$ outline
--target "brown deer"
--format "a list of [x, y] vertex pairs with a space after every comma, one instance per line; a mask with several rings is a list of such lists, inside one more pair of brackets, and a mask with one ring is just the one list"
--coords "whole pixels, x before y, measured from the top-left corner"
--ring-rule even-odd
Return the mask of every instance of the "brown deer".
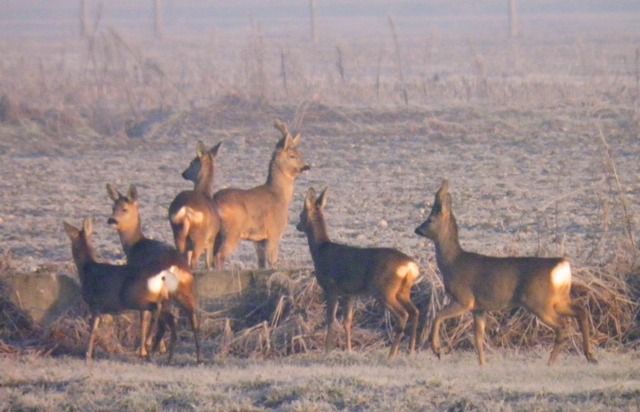
[[64, 221], [63, 223], [65, 230], [71, 241], [72, 254], [80, 280], [83, 298], [89, 307], [91, 315], [90, 326], [90, 335], [86, 355], [87, 360], [92, 360], [95, 334], [102, 315], [119, 313], [126, 310], [139, 310], [142, 318], [140, 356], [147, 357], [149, 343], [146, 336], [151, 327], [151, 318], [152, 312], [162, 317], [161, 326], [153, 342], [152, 350], [156, 350], [164, 332], [164, 325], [168, 324], [171, 329], [171, 339], [169, 353], [169, 363], [172, 359], [176, 339], [175, 326], [170, 312], [166, 311], [169, 294], [175, 292], [178, 282], [175, 266], [159, 272], [149, 271], [127, 265], [115, 265], [98, 262], [93, 244], [93, 227], [91, 218], [84, 218], [82, 229], [78, 229]]
[[307, 235], [309, 246], [315, 269], [315, 275], [324, 292], [327, 303], [326, 310], [327, 333], [325, 343], [326, 352], [332, 351], [334, 339], [333, 325], [335, 321], [339, 297], [343, 298], [344, 320], [347, 350], [351, 352], [351, 328], [353, 320], [353, 307], [356, 296], [372, 296], [388, 309], [396, 320], [395, 337], [389, 356], [393, 358], [397, 355], [399, 345], [408, 321], [412, 324], [409, 352], [414, 354], [418, 324], [419, 312], [410, 299], [411, 288], [419, 275], [418, 265], [408, 256], [394, 249], [388, 248], [360, 248], [331, 242], [328, 236], [324, 214], [327, 198], [327, 188], [316, 198], [316, 191], [311, 187], [307, 192], [297, 229]]
[[[151, 271], [161, 271], [174, 266], [178, 279], [178, 288], [168, 296], [188, 314], [191, 328], [194, 335], [197, 361], [201, 363], [201, 355], [199, 337], [199, 327], [196, 313], [197, 305], [194, 288], [195, 284], [195, 279], [185, 257], [173, 247], [165, 243], [145, 237], [142, 233], [137, 191], [134, 185], [130, 185], [127, 195], [122, 195], [109, 184], [107, 184], [107, 192], [113, 201], [112, 214], [107, 221], [116, 227], [129, 265]], [[164, 325], [160, 323], [160, 328], [164, 329]]]
[[443, 321], [471, 311], [474, 319], [475, 341], [480, 365], [485, 364], [483, 345], [484, 341], [486, 312], [523, 306], [556, 332], [555, 342], [549, 360], [549, 366], [555, 363], [563, 342], [566, 338], [563, 322], [563, 317], [573, 317], [577, 319], [582, 333], [584, 354], [590, 363], [598, 363], [591, 351], [589, 339], [589, 316], [586, 309], [570, 300], [571, 273], [569, 261], [561, 258], [519, 257], [492, 257], [464, 251], [459, 244], [458, 227], [452, 211], [452, 201], [447, 180], [444, 180], [435, 197], [435, 201], [429, 216], [415, 231], [418, 235], [433, 239], [436, 250], [436, 260], [442, 275], [446, 292], [451, 298], [451, 302], [437, 313], [433, 322], [430, 336], [432, 350], [440, 359], [440, 343], [439, 330]]
[[222, 269], [226, 258], [235, 250], [241, 239], [254, 241], [257, 254], [259, 267], [264, 269], [266, 260], [272, 268], [278, 258], [279, 244], [288, 222], [288, 211], [293, 195], [295, 178], [311, 167], [305, 162], [298, 148], [301, 139], [300, 134], [293, 138], [284, 123], [276, 119], [274, 126], [281, 131], [283, 137], [279, 141], [271, 158], [267, 180], [265, 184], [246, 190], [229, 188], [218, 191], [214, 196], [214, 206], [221, 221], [220, 231], [215, 245], [216, 267]]
[[183, 191], [176, 196], [169, 208], [168, 215], [174, 238], [176, 247], [186, 258], [192, 269], [196, 270], [201, 254], [205, 252], [205, 261], [207, 269], [211, 269], [213, 265], [213, 250], [216, 237], [220, 227], [220, 221], [212, 203], [214, 174], [214, 161], [221, 143], [219, 143], [208, 151], [200, 140], [197, 144], [196, 157], [192, 160], [189, 166], [182, 174], [185, 179], [194, 181], [195, 185], [194, 190]]

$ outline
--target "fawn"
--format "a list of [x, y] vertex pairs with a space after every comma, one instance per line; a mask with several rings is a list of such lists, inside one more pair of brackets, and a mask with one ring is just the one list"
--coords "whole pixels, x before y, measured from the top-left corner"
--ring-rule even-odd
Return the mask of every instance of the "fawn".
[[483, 350], [486, 312], [521, 306], [527, 309], [555, 331], [555, 340], [548, 364], [553, 365], [566, 338], [563, 322], [563, 317], [574, 317], [578, 321], [583, 339], [583, 351], [589, 363], [598, 363], [590, 348], [589, 314], [584, 307], [572, 302], [570, 295], [571, 283], [571, 271], [569, 262], [562, 258], [518, 257], [493, 257], [464, 251], [459, 244], [458, 227], [452, 211], [452, 201], [447, 180], [444, 180], [435, 197], [435, 201], [429, 216], [414, 232], [430, 239], [435, 243], [437, 264], [442, 274], [445, 290], [451, 298], [451, 302], [436, 314], [430, 334], [432, 351], [440, 358], [440, 341], [439, 332], [442, 321], [472, 311], [474, 320], [475, 340], [480, 365], [486, 364]]
[[293, 196], [295, 179], [304, 171], [310, 169], [298, 149], [301, 138], [299, 134], [292, 138], [286, 125], [277, 119], [274, 124], [281, 132], [283, 136], [279, 141], [271, 158], [267, 180], [265, 184], [246, 190], [229, 188], [218, 191], [213, 197], [214, 205], [221, 222], [220, 232], [216, 241], [215, 250], [216, 268], [222, 269], [226, 258], [235, 250], [241, 239], [254, 241], [260, 269], [266, 267], [266, 260], [272, 268], [278, 258], [279, 244], [288, 222], [288, 209]]
[[[169, 295], [177, 289], [178, 281], [174, 266], [159, 272], [149, 271], [127, 265], [115, 265], [98, 262], [93, 244], [93, 229], [92, 220], [88, 217], [84, 219], [82, 229], [78, 229], [64, 221], [63, 223], [65, 230], [71, 241], [72, 254], [80, 280], [83, 298], [89, 307], [91, 315], [90, 326], [90, 336], [86, 353], [86, 360], [92, 360], [95, 335], [102, 314], [117, 313], [127, 310], [138, 310], [142, 314], [140, 357], [148, 357], [147, 347], [150, 343], [146, 336], [151, 327], [150, 320], [152, 312], [158, 312], [154, 319], [161, 315], [164, 323], [168, 323], [171, 330], [171, 338], [168, 361], [171, 362], [174, 350], [176, 337], [175, 329], [171, 315], [162, 304], [168, 301]], [[158, 333], [153, 343], [153, 351], [157, 348], [162, 336]]]
[[388, 248], [360, 248], [331, 242], [328, 237], [324, 213], [327, 197], [327, 188], [316, 198], [316, 191], [311, 187], [307, 192], [297, 229], [307, 235], [309, 246], [315, 269], [315, 275], [324, 292], [327, 303], [326, 310], [327, 333], [325, 343], [326, 352], [332, 351], [334, 338], [333, 325], [335, 321], [339, 297], [344, 298], [344, 326], [346, 334], [347, 351], [351, 351], [351, 327], [353, 319], [353, 306], [356, 297], [361, 295], [372, 296], [385, 306], [396, 319], [395, 336], [389, 356], [393, 358], [397, 355], [399, 345], [408, 321], [412, 324], [409, 352], [414, 354], [418, 324], [419, 312], [410, 299], [411, 288], [419, 275], [418, 265], [408, 256], [394, 249]]
[[182, 174], [183, 178], [194, 181], [196, 187], [192, 190], [183, 191], [176, 196], [169, 207], [168, 215], [174, 238], [176, 247], [186, 258], [192, 269], [196, 270], [201, 253], [205, 252], [205, 261], [207, 269], [211, 269], [213, 265], [213, 250], [216, 237], [220, 227], [220, 221], [212, 203], [214, 174], [214, 161], [221, 143], [207, 150], [202, 142], [198, 141], [197, 145], [196, 156], [191, 162], [189, 166]]
[[[178, 279], [178, 285], [176, 290], [169, 294], [170, 300], [177, 303], [188, 314], [191, 328], [194, 335], [197, 361], [201, 363], [201, 355], [199, 337], [199, 327], [196, 313], [197, 305], [196, 297], [194, 288], [195, 284], [195, 278], [184, 256], [173, 247], [165, 243], [145, 237], [142, 232], [139, 212], [138, 197], [137, 191], [134, 185], [130, 185], [127, 195], [122, 195], [109, 184], [107, 184], [107, 191], [113, 202], [112, 215], [108, 218], [108, 223], [114, 225], [118, 232], [127, 261], [128, 265], [153, 271], [160, 271], [174, 266]], [[165, 324], [159, 323], [159, 332], [164, 330]]]

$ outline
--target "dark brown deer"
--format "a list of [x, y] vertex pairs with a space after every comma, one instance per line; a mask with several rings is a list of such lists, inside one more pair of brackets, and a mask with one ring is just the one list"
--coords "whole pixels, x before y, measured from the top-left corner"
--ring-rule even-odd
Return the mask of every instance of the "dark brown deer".
[[[178, 279], [178, 286], [175, 292], [170, 293], [170, 299], [178, 304], [188, 315], [195, 342], [197, 362], [201, 362], [201, 355], [199, 337], [199, 327], [196, 313], [197, 303], [194, 289], [195, 281], [193, 274], [184, 256], [173, 247], [165, 243], [145, 237], [142, 232], [138, 201], [138, 195], [134, 185], [130, 185], [127, 195], [122, 195], [109, 184], [107, 184], [107, 191], [113, 202], [112, 214], [107, 222], [116, 227], [129, 265], [151, 271], [161, 271], [174, 266]], [[160, 328], [164, 328], [164, 324], [160, 324]]]
[[414, 354], [418, 324], [419, 312], [410, 299], [411, 288], [419, 275], [418, 265], [408, 256], [394, 249], [388, 248], [360, 248], [331, 242], [328, 237], [324, 213], [327, 197], [327, 188], [316, 198], [316, 191], [311, 187], [306, 195], [297, 230], [306, 233], [315, 269], [315, 275], [324, 292], [327, 303], [326, 310], [327, 333], [325, 343], [326, 352], [332, 351], [334, 339], [333, 325], [335, 321], [339, 297], [344, 300], [344, 327], [346, 335], [347, 350], [351, 352], [351, 328], [353, 320], [353, 307], [356, 296], [372, 296], [388, 309], [396, 320], [395, 337], [389, 356], [393, 358], [397, 355], [400, 342], [408, 321], [412, 323], [409, 352]]
[[293, 196], [295, 179], [302, 172], [311, 168], [305, 162], [298, 148], [301, 139], [300, 134], [293, 138], [284, 123], [276, 119], [275, 127], [279, 129], [283, 136], [279, 141], [271, 158], [267, 180], [265, 184], [246, 190], [229, 188], [218, 191], [214, 196], [214, 206], [221, 221], [221, 227], [215, 247], [216, 268], [222, 269], [226, 258], [234, 251], [241, 239], [254, 241], [260, 269], [266, 267], [266, 260], [272, 268], [278, 258], [279, 244], [288, 222], [288, 210]]
[[192, 160], [189, 166], [182, 174], [185, 179], [194, 181], [196, 187], [192, 190], [184, 191], [178, 194], [169, 207], [168, 215], [173, 234], [176, 247], [186, 258], [192, 269], [196, 269], [201, 255], [205, 251], [205, 261], [207, 269], [211, 269], [213, 265], [213, 250], [216, 237], [220, 227], [220, 221], [212, 203], [214, 175], [214, 161], [221, 143], [219, 143], [208, 151], [200, 140], [197, 144], [196, 157]]
[[[154, 321], [158, 316], [162, 317], [161, 330], [167, 323], [171, 330], [171, 338], [168, 361], [171, 362], [174, 351], [176, 338], [175, 325], [171, 314], [164, 303], [168, 303], [170, 293], [174, 293], [178, 285], [178, 281], [175, 266], [159, 272], [147, 271], [127, 265], [114, 265], [97, 261], [93, 241], [93, 227], [91, 218], [84, 218], [83, 229], [78, 229], [64, 221], [65, 230], [71, 241], [72, 254], [80, 280], [83, 298], [89, 307], [91, 315], [90, 326], [90, 335], [86, 355], [87, 361], [92, 359], [96, 332], [102, 314], [116, 314], [126, 310], [136, 310], [141, 312], [141, 332], [140, 357], [148, 357], [148, 347], [151, 343], [146, 336], [151, 327], [152, 312], [156, 314]], [[152, 350], [156, 349], [165, 331], [159, 330], [153, 343]]]
[[549, 360], [549, 366], [555, 363], [562, 344], [566, 340], [563, 318], [572, 317], [577, 319], [583, 338], [583, 352], [590, 363], [598, 363], [591, 351], [589, 339], [590, 332], [588, 311], [572, 301], [570, 296], [571, 282], [571, 271], [569, 262], [562, 258], [518, 257], [492, 257], [464, 251], [459, 244], [458, 227], [452, 211], [452, 199], [445, 179], [435, 196], [435, 201], [428, 219], [415, 230], [416, 234], [433, 240], [436, 248], [436, 260], [442, 276], [446, 292], [451, 298], [451, 302], [437, 313], [433, 322], [430, 336], [432, 350], [440, 359], [440, 340], [439, 331], [443, 321], [470, 312], [474, 315], [475, 341], [480, 365], [485, 364], [483, 345], [484, 341], [486, 312], [523, 306], [556, 332], [555, 342]]

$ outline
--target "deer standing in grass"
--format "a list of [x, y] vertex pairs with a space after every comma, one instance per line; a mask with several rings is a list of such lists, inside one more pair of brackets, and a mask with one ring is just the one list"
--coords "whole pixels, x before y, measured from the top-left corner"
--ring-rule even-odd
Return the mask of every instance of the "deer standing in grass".
[[196, 157], [192, 160], [189, 166], [182, 174], [184, 179], [193, 181], [196, 185], [193, 190], [184, 191], [178, 194], [169, 207], [168, 215], [176, 246], [179, 252], [185, 256], [192, 269], [196, 270], [201, 254], [205, 251], [205, 261], [207, 269], [211, 269], [213, 265], [213, 249], [220, 226], [220, 221], [212, 203], [214, 175], [214, 161], [221, 143], [219, 143], [208, 151], [200, 140], [197, 144]]
[[[176, 303], [188, 314], [190, 325], [194, 335], [197, 361], [201, 363], [201, 354], [199, 338], [199, 327], [196, 313], [197, 305], [194, 287], [195, 279], [185, 257], [173, 247], [165, 243], [145, 237], [142, 233], [137, 191], [134, 185], [130, 185], [127, 195], [122, 195], [109, 184], [107, 184], [107, 192], [113, 201], [112, 214], [108, 219], [108, 223], [114, 225], [118, 231], [123, 249], [127, 258], [128, 265], [150, 271], [161, 271], [173, 267], [178, 279], [177, 289], [169, 295], [171, 301]], [[166, 327], [162, 321], [159, 325], [159, 332]]]
[[418, 235], [433, 239], [436, 250], [436, 260], [442, 275], [446, 292], [451, 298], [451, 302], [437, 313], [433, 322], [430, 336], [432, 350], [440, 359], [440, 328], [443, 321], [469, 312], [473, 312], [476, 346], [480, 365], [485, 364], [484, 345], [486, 312], [522, 306], [527, 309], [555, 331], [555, 342], [548, 362], [551, 366], [556, 362], [562, 343], [566, 340], [563, 318], [572, 317], [577, 319], [582, 334], [584, 355], [590, 363], [598, 363], [591, 351], [589, 339], [590, 332], [588, 311], [572, 301], [570, 296], [571, 282], [570, 262], [562, 258], [518, 257], [492, 257], [464, 251], [459, 244], [458, 227], [452, 211], [452, 202], [448, 184], [445, 179], [435, 196], [435, 201], [429, 216], [415, 231]]
[[[155, 320], [159, 315], [171, 330], [171, 339], [169, 351], [169, 363], [172, 359], [176, 339], [175, 326], [171, 313], [166, 311], [167, 306], [162, 305], [169, 300], [169, 294], [175, 292], [178, 282], [175, 266], [158, 272], [137, 268], [127, 265], [115, 265], [98, 262], [93, 244], [93, 227], [91, 218], [84, 218], [82, 230], [63, 221], [65, 230], [71, 241], [72, 254], [80, 280], [83, 298], [89, 307], [91, 315], [90, 326], [90, 335], [86, 355], [87, 361], [92, 359], [96, 331], [100, 322], [101, 315], [118, 313], [127, 310], [139, 310], [142, 314], [140, 357], [148, 357], [148, 346], [152, 343], [147, 341], [147, 333], [151, 328], [151, 314], [156, 312]], [[159, 332], [153, 342], [152, 350], [156, 350], [162, 336]]]
[[409, 352], [414, 354], [418, 324], [419, 312], [410, 299], [411, 289], [419, 274], [418, 265], [408, 256], [394, 249], [388, 248], [360, 248], [331, 242], [328, 236], [324, 214], [327, 198], [327, 188], [316, 198], [316, 191], [311, 187], [307, 192], [297, 229], [307, 235], [309, 246], [315, 269], [315, 275], [324, 292], [327, 303], [326, 310], [327, 333], [325, 343], [326, 352], [332, 350], [334, 342], [333, 326], [335, 321], [339, 298], [344, 298], [344, 322], [347, 350], [351, 352], [351, 328], [353, 320], [353, 306], [357, 296], [372, 296], [387, 308], [396, 320], [395, 335], [389, 357], [393, 358], [397, 355], [400, 342], [408, 321], [412, 323]]
[[213, 197], [214, 207], [221, 221], [221, 227], [215, 247], [216, 268], [222, 269], [226, 258], [232, 254], [241, 239], [254, 241], [260, 269], [266, 267], [266, 261], [272, 268], [278, 258], [279, 244], [288, 223], [288, 211], [293, 195], [295, 178], [309, 168], [298, 149], [301, 138], [299, 134], [293, 138], [286, 125], [277, 119], [273, 125], [282, 132], [283, 137], [279, 141], [271, 158], [267, 180], [265, 184], [246, 190], [229, 188], [218, 191]]

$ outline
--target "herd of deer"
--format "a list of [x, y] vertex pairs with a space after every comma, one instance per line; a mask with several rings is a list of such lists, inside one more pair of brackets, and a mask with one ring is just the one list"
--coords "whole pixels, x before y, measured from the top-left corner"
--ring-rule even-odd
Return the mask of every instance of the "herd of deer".
[[[102, 264], [96, 260], [92, 239], [92, 221], [86, 217], [81, 230], [63, 222], [71, 242], [73, 258], [79, 274], [83, 296], [91, 311], [91, 330], [86, 358], [92, 359], [95, 333], [102, 314], [131, 310], [139, 310], [141, 319], [140, 356], [147, 357], [150, 351], [157, 350], [168, 327], [171, 335], [167, 357], [171, 363], [176, 341], [176, 328], [171, 306], [174, 302], [187, 313], [194, 336], [197, 362], [201, 362], [195, 283], [193, 272], [204, 252], [206, 267], [220, 269], [242, 239], [254, 241], [260, 268], [277, 263], [280, 242], [288, 222], [288, 209], [293, 197], [295, 178], [309, 168], [298, 149], [300, 135], [293, 137], [284, 123], [276, 119], [275, 126], [282, 134], [271, 159], [266, 183], [248, 190], [229, 188], [214, 192], [214, 162], [220, 143], [209, 150], [198, 141], [197, 155], [181, 176], [194, 182], [195, 189], [179, 193], [170, 205], [168, 215], [176, 247], [146, 237], [142, 234], [136, 187], [132, 185], [124, 196], [107, 183], [108, 196], [113, 200], [112, 214], [107, 221], [117, 229], [127, 261], [125, 265]], [[480, 365], [485, 363], [483, 348], [486, 312], [523, 306], [555, 331], [555, 340], [548, 365], [555, 363], [566, 335], [563, 325], [564, 317], [576, 317], [582, 334], [584, 355], [591, 364], [597, 361], [590, 348], [590, 318], [585, 308], [573, 302], [570, 297], [571, 275], [569, 261], [560, 258], [520, 257], [491, 257], [465, 251], [461, 248], [448, 183], [445, 179], [436, 194], [430, 215], [414, 232], [430, 239], [435, 243], [436, 258], [450, 302], [435, 315], [430, 332], [431, 349], [440, 358], [440, 327], [443, 321], [470, 311], [473, 315], [476, 348]], [[351, 330], [354, 301], [357, 296], [372, 296], [387, 308], [396, 320], [394, 340], [389, 357], [396, 356], [406, 325], [411, 324], [409, 353], [415, 352], [419, 312], [410, 299], [411, 288], [419, 275], [419, 266], [410, 256], [391, 248], [362, 248], [331, 242], [328, 236], [324, 213], [327, 200], [327, 188], [317, 196], [314, 188], [307, 191], [296, 229], [306, 234], [316, 276], [326, 298], [326, 331], [325, 349], [328, 353], [334, 346], [334, 325], [339, 299], [343, 301], [347, 351], [351, 351]], [[150, 336], [155, 327], [155, 337]]]

